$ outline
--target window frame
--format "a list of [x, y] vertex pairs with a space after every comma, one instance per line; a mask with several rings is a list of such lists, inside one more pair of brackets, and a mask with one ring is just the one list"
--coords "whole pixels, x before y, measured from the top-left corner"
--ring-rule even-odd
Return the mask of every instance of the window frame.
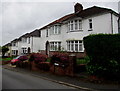
[[67, 23], [68, 27], [68, 32], [74, 32], [79, 31], [83, 31], [82, 28], [82, 19], [76, 19], [68, 21], [68, 25]]
[[50, 42], [50, 51], [60, 51], [61, 49], [61, 41], [54, 41]]
[[[69, 40], [69, 41], [67, 41], [67, 50], [68, 52], [84, 52], [84, 45], [83, 45], [83, 41], [82, 40]], [[80, 46], [82, 46], [80, 47]], [[76, 49], [78, 49], [76, 50]], [[77, 45], [77, 46], [76, 46]], [[76, 47], [77, 47], [77, 48]], [[80, 49], [81, 49], [81, 50]]]
[[93, 29], [93, 19], [88, 19], [89, 23], [89, 30], [87, 31], [92, 31]]

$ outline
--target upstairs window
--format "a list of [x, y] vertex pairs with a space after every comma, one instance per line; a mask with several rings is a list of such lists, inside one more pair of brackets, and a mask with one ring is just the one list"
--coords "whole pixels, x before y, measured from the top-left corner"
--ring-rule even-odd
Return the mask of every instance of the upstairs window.
[[89, 19], [89, 31], [92, 31], [93, 27], [92, 23], [92, 19]]
[[12, 42], [12, 46], [16, 46], [16, 45], [15, 41], [13, 44]]
[[22, 38], [22, 42], [25, 43], [27, 43], [27, 38]]
[[61, 26], [59, 25], [55, 25], [51, 27], [50, 30], [50, 35], [60, 34], [61, 32]]
[[48, 37], [48, 28], [46, 31], [46, 37]]
[[28, 37], [28, 44], [30, 44], [30, 37]]
[[73, 21], [69, 21], [68, 24], [68, 31], [77, 31], [82, 30], [82, 20], [71, 20]]
[[118, 33], [120, 33], [120, 17], [118, 20]]

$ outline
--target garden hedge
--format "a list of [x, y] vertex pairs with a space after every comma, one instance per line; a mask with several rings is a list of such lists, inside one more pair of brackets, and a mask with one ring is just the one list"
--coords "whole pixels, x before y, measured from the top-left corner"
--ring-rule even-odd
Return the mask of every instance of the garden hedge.
[[102, 76], [107, 76], [108, 74], [109, 78], [111, 75], [111, 77], [115, 76], [120, 77], [120, 34], [95, 34], [97, 35], [93, 34], [95, 35], [90, 35], [86, 37], [84, 37], [83, 42], [84, 40], [84, 45], [86, 52], [87, 56], [88, 55], [90, 59], [90, 61], [88, 65], [88, 72], [92, 74]]

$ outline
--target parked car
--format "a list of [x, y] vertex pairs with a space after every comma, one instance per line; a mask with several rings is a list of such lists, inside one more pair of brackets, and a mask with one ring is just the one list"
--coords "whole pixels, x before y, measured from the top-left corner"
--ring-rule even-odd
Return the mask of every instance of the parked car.
[[19, 55], [21, 56], [18, 56], [15, 58], [11, 60], [11, 63], [12, 65], [16, 65], [16, 62], [21, 61], [27, 60], [28, 59], [27, 56], [23, 55]]

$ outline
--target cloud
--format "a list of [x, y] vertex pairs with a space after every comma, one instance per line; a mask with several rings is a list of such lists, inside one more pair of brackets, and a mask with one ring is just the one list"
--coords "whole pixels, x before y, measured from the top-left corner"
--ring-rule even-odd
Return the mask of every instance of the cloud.
[[[0, 12], [0, 16], [2, 16], [2, 26], [1, 25], [0, 27], [2, 27], [2, 37], [3, 44], [7, 43], [16, 38], [21, 36], [21, 35], [34, 30], [37, 28], [40, 28], [49, 23], [67, 14], [73, 13], [74, 11], [74, 2], [2, 2], [2, 15]], [[93, 5], [97, 5], [111, 8], [117, 11], [117, 9], [118, 9], [116, 5], [119, 5], [115, 3], [95, 2], [89, 2], [91, 3], [86, 2], [82, 2], [84, 8], [92, 7]]]

